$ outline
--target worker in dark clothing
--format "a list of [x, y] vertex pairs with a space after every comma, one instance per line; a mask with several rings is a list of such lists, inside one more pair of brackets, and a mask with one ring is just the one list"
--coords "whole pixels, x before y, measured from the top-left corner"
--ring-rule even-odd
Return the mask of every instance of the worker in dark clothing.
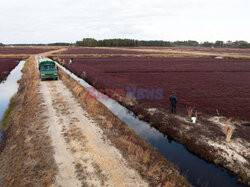
[[171, 103], [171, 113], [176, 113], [176, 104], [178, 100], [176, 96], [172, 94], [173, 95], [170, 95], [169, 99]]

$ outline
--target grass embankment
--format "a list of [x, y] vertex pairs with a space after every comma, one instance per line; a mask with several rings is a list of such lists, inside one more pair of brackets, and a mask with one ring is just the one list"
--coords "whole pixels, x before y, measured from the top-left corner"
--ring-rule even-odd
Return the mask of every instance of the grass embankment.
[[3, 137], [3, 142], [1, 143], [0, 156], [0, 186], [36, 186], [38, 185], [47, 186], [51, 184], [53, 175], [56, 171], [52, 153], [53, 150], [50, 144], [50, 138], [47, 134], [47, 128], [43, 126], [43, 123], [37, 119], [38, 113], [39, 115], [41, 97], [39, 94], [39, 77], [36, 65], [34, 62], [34, 57], [30, 57], [27, 61], [23, 69], [23, 73], [17, 94], [12, 99], [9, 108], [5, 113], [2, 125], [5, 129]]
[[61, 69], [59, 72], [61, 80], [72, 90], [74, 94], [81, 104], [84, 109], [96, 120], [102, 129], [108, 128], [109, 130], [104, 132], [113, 145], [119, 149], [131, 167], [136, 169], [144, 179], [146, 179], [153, 186], [159, 185], [174, 186], [191, 186], [183, 176], [181, 176], [176, 166], [168, 161], [146, 142], [146, 141], [141, 138], [122, 121], [104, 106], [103, 104], [96, 100], [87, 98], [87, 91], [76, 81], [64, 72]]

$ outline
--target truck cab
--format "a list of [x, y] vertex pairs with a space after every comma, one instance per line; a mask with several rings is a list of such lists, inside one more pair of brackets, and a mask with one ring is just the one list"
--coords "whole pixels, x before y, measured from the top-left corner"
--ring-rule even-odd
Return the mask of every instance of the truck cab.
[[50, 79], [56, 80], [58, 79], [58, 75], [57, 70], [55, 64], [55, 62], [51, 60], [47, 60], [47, 59], [45, 60], [41, 59], [43, 60], [39, 60], [39, 68], [40, 76], [41, 80]]

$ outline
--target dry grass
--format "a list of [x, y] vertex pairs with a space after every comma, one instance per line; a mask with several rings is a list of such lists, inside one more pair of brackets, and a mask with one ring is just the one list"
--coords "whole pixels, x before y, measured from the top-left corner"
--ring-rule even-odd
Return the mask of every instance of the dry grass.
[[192, 117], [194, 108], [190, 106], [188, 107], [186, 107], [187, 114], [189, 119]]
[[152, 176], [155, 174], [153, 173], [160, 172], [161, 172], [162, 163], [160, 161], [156, 163], [155, 164], [150, 166], [149, 169], [149, 175]]
[[148, 163], [148, 162], [150, 158], [150, 152], [147, 150], [143, 155], [143, 162], [144, 164]]
[[0, 172], [0, 186], [37, 186], [38, 184], [44, 186], [51, 186], [52, 182], [52, 179], [56, 172], [56, 166], [53, 157], [53, 150], [51, 146], [51, 141], [50, 137], [47, 133], [47, 129], [43, 124], [40, 118], [37, 118], [41, 111], [41, 106], [39, 105], [41, 101], [41, 97], [39, 94], [39, 77], [36, 65], [34, 62], [34, 57], [30, 57], [27, 61], [23, 69], [23, 75], [20, 81], [18, 92], [14, 99], [15, 99], [16, 106], [11, 117], [12, 121], [8, 127], [9, 132], [8, 142], [0, 154], [0, 163], [1, 167]]
[[220, 116], [219, 110], [217, 108], [216, 111], [217, 116]]
[[227, 120], [225, 124], [225, 126], [223, 130], [223, 133], [226, 135], [228, 131], [228, 128], [230, 124], [232, 119], [231, 118]]
[[235, 129], [235, 127], [231, 125], [230, 127], [231, 121], [232, 119], [231, 118], [227, 120], [225, 124], [225, 126], [223, 130], [223, 132], [226, 136], [226, 142], [228, 142], [229, 143], [231, 139], [233, 133]]
[[143, 119], [144, 116], [142, 114], [138, 114], [138, 117], [139, 119]]
[[54, 47], [56, 48], [50, 48], [54, 50], [43, 53], [43, 55], [47, 56], [51, 55], [55, 53], [57, 53], [62, 54], [60, 53], [64, 51], [68, 49], [65, 47], [61, 47], [59, 48], [61, 49], [57, 49], [60, 47]]
[[105, 126], [105, 124], [106, 118], [104, 116], [102, 119], [102, 125]]
[[86, 78], [87, 76], [85, 71], [84, 70], [81, 74], [82, 79], [83, 78]]
[[111, 122], [107, 122], [107, 127], [108, 129], [112, 129], [112, 123]]
[[176, 180], [174, 179], [170, 181], [167, 181], [164, 186], [165, 187], [175, 187], [176, 185]]
[[73, 88], [73, 92], [77, 95], [75, 96], [80, 96], [81, 92], [82, 94], [83, 88], [81, 86], [77, 85]]
[[136, 160], [140, 160], [138, 159], [141, 158], [143, 153], [143, 151], [141, 147], [138, 147], [138, 149], [136, 149], [135, 156], [136, 156]]
[[123, 98], [126, 103], [135, 103], [135, 99], [133, 98], [133, 94], [129, 92], [127, 92], [125, 97]]
[[196, 117], [196, 121], [198, 121], [198, 111], [195, 111], [194, 116]]
[[227, 135], [226, 136], [226, 141], [229, 143], [231, 139], [233, 133], [235, 129], [234, 125], [233, 127], [232, 125], [231, 127], [228, 131]]

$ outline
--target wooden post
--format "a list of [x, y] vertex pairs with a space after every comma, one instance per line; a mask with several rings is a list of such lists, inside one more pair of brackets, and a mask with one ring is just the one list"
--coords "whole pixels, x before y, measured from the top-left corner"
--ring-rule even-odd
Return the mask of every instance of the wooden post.
[[223, 130], [223, 132], [226, 136], [228, 129], [229, 125], [231, 121], [231, 118], [227, 120], [225, 126]]
[[231, 139], [231, 137], [235, 129], [236, 128], [232, 126], [228, 131], [226, 138], [226, 141], [229, 143]]

